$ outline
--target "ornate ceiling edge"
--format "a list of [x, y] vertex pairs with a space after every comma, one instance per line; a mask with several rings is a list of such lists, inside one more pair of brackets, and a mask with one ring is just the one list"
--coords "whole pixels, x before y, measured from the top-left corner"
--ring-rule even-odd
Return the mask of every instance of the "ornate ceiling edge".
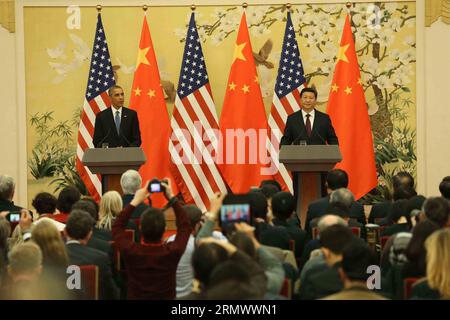
[[[442, 22], [450, 25], [450, 0], [425, 0], [425, 24], [428, 28], [430, 26], [440, 18]], [[15, 0], [0, 0], [0, 26], [2, 26], [10, 32], [15, 33]]]
[[0, 0], [0, 26], [1, 26], [8, 30], [9, 32], [14, 33], [15, 31], [15, 1], [13, 0]]
[[450, 0], [426, 0], [425, 7], [425, 24], [428, 28], [430, 26], [440, 18], [441, 18], [441, 21], [447, 24], [450, 24]]

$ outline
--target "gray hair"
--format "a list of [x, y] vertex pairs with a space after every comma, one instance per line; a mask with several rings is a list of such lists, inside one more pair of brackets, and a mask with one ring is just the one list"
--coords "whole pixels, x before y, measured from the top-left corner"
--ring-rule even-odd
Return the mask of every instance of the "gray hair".
[[137, 190], [141, 187], [142, 181], [142, 179], [139, 173], [135, 170], [128, 170], [122, 174], [120, 182], [121, 186], [122, 189], [124, 194], [135, 194]]
[[[7, 240], [11, 233], [11, 228], [10, 224], [8, 220], [2, 217], [0, 217], [0, 253], [1, 255], [1, 250], [5, 249], [6, 251], [7, 244]], [[1, 257], [0, 260], [1, 262]]]
[[320, 233], [324, 231], [324, 230], [333, 225], [340, 225], [347, 226], [347, 222], [345, 220], [338, 216], [334, 215], [326, 215], [322, 217], [321, 217], [318, 223], [319, 234]]
[[15, 183], [12, 177], [11, 177], [7, 175], [0, 175], [0, 199], [8, 200], [12, 200], [11, 199], [14, 193]]
[[353, 194], [349, 189], [345, 188], [340, 188], [338, 189], [333, 191], [330, 195], [330, 204], [336, 203], [340, 203], [344, 205], [348, 208], [350, 208], [355, 199]]

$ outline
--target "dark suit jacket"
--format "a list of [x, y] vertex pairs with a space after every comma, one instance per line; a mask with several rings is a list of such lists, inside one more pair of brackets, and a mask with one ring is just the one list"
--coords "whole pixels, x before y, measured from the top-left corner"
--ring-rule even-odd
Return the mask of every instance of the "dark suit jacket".
[[428, 281], [427, 281], [425, 277], [424, 279], [418, 281], [417, 283], [413, 285], [411, 295], [411, 299], [432, 300], [437, 300], [441, 299], [441, 294], [436, 290], [429, 287]]
[[138, 147], [141, 145], [141, 141], [138, 117], [136, 111], [123, 107], [122, 110], [120, 130], [120, 136], [117, 132], [112, 111], [110, 107], [97, 114], [95, 124], [93, 140], [94, 147], [100, 148], [102, 143], [108, 143], [108, 147]]
[[14, 205], [14, 202], [2, 199], [0, 199], [0, 212], [3, 211], [8, 211], [12, 212], [14, 211], [18, 211], [22, 210], [22, 208], [18, 206]]
[[[132, 219], [140, 219], [141, 214], [150, 207], [143, 203], [141, 203], [135, 208], [131, 216]], [[124, 194], [122, 198], [123, 202], [123, 207], [125, 207], [131, 202], [134, 197], [134, 195], [126, 194], [125, 196]]]
[[280, 145], [289, 145], [293, 143], [299, 143], [300, 140], [305, 140], [308, 145], [320, 145], [331, 144], [338, 145], [338, 138], [336, 135], [330, 119], [328, 115], [317, 110], [315, 110], [314, 122], [312, 125], [312, 132], [310, 137], [308, 137], [304, 121], [302, 116], [301, 109], [288, 117], [283, 137], [280, 142]]
[[95, 265], [99, 267], [99, 291], [100, 299], [118, 299], [119, 293], [117, 288], [113, 280], [109, 258], [107, 254], [99, 250], [76, 243], [70, 243], [66, 245], [69, 258], [70, 264], [79, 265]]
[[[389, 212], [392, 205], [392, 201], [384, 201], [386, 202], [378, 203], [374, 204], [371, 209], [369, 216], [368, 222], [371, 223], [376, 223], [375, 219], [379, 219], [386, 218]], [[378, 223], [379, 225], [379, 221], [377, 221]]]
[[298, 227], [289, 225], [289, 223], [285, 220], [279, 220], [275, 218], [272, 223], [276, 226], [284, 227], [288, 232], [291, 238], [291, 240], [294, 240], [295, 244], [295, 256], [298, 258], [302, 257], [301, 256], [306, 243], [306, 232]]
[[341, 264], [337, 262], [333, 267], [318, 271], [305, 278], [305, 280], [300, 285], [300, 291], [299, 293], [300, 299], [312, 300], [315, 299], [323, 298], [327, 296], [338, 292], [343, 289], [343, 285], [339, 275], [338, 270]]
[[[318, 218], [324, 215], [329, 205], [329, 196], [318, 199], [311, 203], [308, 207], [305, 223], [305, 229], [310, 237], [312, 236], [312, 232], [310, 224], [313, 219]], [[363, 205], [355, 201], [352, 205], [350, 209], [349, 217], [356, 220], [365, 226], [366, 222], [365, 214]]]

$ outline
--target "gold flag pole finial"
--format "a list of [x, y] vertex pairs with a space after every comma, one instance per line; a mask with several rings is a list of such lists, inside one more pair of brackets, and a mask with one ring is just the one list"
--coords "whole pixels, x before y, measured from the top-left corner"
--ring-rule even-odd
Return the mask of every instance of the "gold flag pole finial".
[[286, 6], [288, 12], [291, 13], [292, 13], [291, 7], [292, 7], [291, 3], [287, 3]]
[[99, 14], [101, 12], [102, 8], [102, 6], [101, 5], [97, 5], [96, 8]]
[[245, 1], [242, 5], [242, 6], [245, 10], [248, 6], [248, 5]]
[[194, 4], [191, 5], [191, 10], [194, 11], [196, 10], [196, 5]]
[[148, 8], [148, 6], [147, 5], [143, 5], [143, 11], [146, 12], [147, 12]]
[[351, 2], [347, 2], [346, 5], [347, 9], [349, 9], [349, 11], [352, 5], [352, 3]]

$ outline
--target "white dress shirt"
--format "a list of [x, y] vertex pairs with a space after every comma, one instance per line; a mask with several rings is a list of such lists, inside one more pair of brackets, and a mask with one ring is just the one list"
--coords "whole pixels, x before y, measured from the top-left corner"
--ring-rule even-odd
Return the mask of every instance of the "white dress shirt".
[[117, 110], [119, 113], [120, 120], [122, 117], [122, 109], [124, 108], [120, 107], [119, 109], [114, 108], [116, 107], [111, 106], [111, 110], [113, 115], [113, 119], [115, 120]]
[[[313, 129], [315, 114], [315, 109], [314, 109], [308, 114], [310, 114], [310, 117], [309, 117], [311, 124], [311, 132]], [[305, 125], [306, 127], [306, 122], [307, 118], [306, 116], [308, 113], [306, 113], [303, 109], [301, 110], [303, 119]]]

